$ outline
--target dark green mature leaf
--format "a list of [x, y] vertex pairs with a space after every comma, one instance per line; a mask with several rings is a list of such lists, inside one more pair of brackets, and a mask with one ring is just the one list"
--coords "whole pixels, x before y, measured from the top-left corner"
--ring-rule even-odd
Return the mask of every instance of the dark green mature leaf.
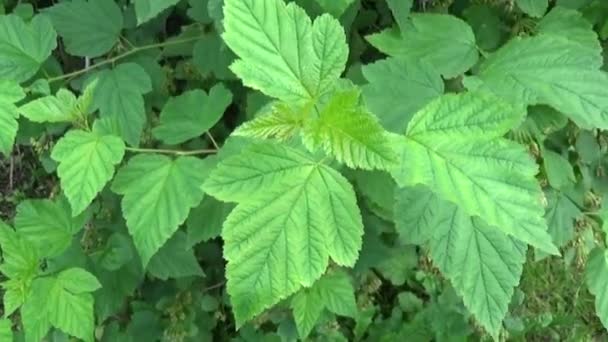
[[0, 15], [0, 79], [7, 79], [16, 81], [20, 83], [29, 79], [36, 74], [43, 63], [51, 54], [56, 47], [57, 43], [57, 37], [50, 20], [46, 16], [40, 15], [36, 15], [31, 22], [26, 23], [19, 17], [15, 15]]
[[135, 146], [139, 144], [141, 134], [146, 120], [144, 100], [142, 95], [152, 91], [152, 87], [150, 77], [141, 66], [133, 63], [119, 64], [115, 69], [101, 71], [94, 76], [97, 81], [97, 85], [94, 91], [93, 103], [93, 107], [99, 110], [102, 118], [107, 118], [109, 126], [117, 129], [115, 134], [120, 136], [130, 145]]
[[595, 297], [595, 305], [596, 313], [605, 328], [608, 329], [608, 300], [607, 293], [605, 290], [608, 286], [608, 257], [605, 250], [601, 248], [595, 248], [589, 256], [587, 263], [585, 275], [586, 283], [589, 290]]
[[529, 15], [533, 17], [542, 17], [545, 13], [547, 9], [549, 4], [549, 0], [515, 0], [518, 7], [524, 12]]
[[185, 233], [177, 232], [173, 237], [166, 242], [163, 246], [150, 260], [147, 270], [150, 274], [160, 279], [165, 280], [172, 278], [176, 278], [192, 276], [203, 276], [204, 273], [200, 266], [192, 249], [187, 246], [187, 238]]
[[49, 14], [55, 28], [63, 40], [67, 52], [76, 56], [98, 57], [110, 51], [120, 37], [120, 33], [123, 27], [123, 15], [120, 9], [114, 0], [84, 0], [82, 1], [64, 1], [54, 5], [45, 11]]
[[233, 204], [221, 202], [209, 196], [206, 196], [198, 207], [193, 209], [192, 210], [186, 222], [187, 228], [187, 234], [188, 246], [191, 247], [200, 242], [206, 241], [220, 236], [222, 229], [222, 225], [229, 214], [234, 208]]
[[398, 188], [395, 192], [394, 213], [394, 219], [400, 240], [407, 244], [422, 244], [427, 242], [432, 236], [433, 232], [438, 224], [441, 217], [437, 211], [440, 207], [439, 204], [443, 202], [437, 196], [424, 185], [418, 185], [413, 187]]
[[548, 231], [551, 235], [556, 246], [561, 247], [570, 241], [574, 236], [575, 220], [582, 215], [581, 211], [576, 200], [574, 200], [570, 189], [566, 189], [562, 191], [551, 190], [546, 193], [548, 205], [546, 211], [545, 216], [548, 226]]
[[163, 11], [176, 4], [180, 1], [178, 0], [134, 0], [135, 6], [135, 10], [138, 24], [144, 23], [152, 19], [157, 16]]
[[413, 115], [430, 101], [444, 93], [444, 84], [438, 72], [433, 69], [428, 63], [411, 59], [389, 58], [363, 67], [363, 74], [369, 83], [363, 87], [363, 93], [366, 104], [369, 108], [380, 120], [385, 129], [397, 133], [402, 133]]
[[160, 125], [153, 130], [154, 136], [167, 144], [176, 145], [201, 135], [207, 131], [217, 123], [221, 118], [229, 104], [232, 102], [232, 94], [223, 84], [219, 84], [210, 89], [209, 94], [202, 90], [193, 90], [186, 92], [179, 96], [170, 99], [164, 107], [160, 115]]

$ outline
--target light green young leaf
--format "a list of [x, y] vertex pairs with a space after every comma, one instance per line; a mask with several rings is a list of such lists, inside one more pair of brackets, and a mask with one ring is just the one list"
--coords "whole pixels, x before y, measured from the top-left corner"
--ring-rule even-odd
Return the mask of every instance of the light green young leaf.
[[62, 188], [71, 206], [73, 216], [79, 215], [85, 210], [114, 174], [114, 167], [122, 160], [125, 150], [124, 142], [119, 137], [108, 135], [100, 135], [96, 133], [77, 130], [71, 130], [60, 139], [53, 149], [51, 157], [59, 163], [57, 173], [61, 181]]
[[56, 47], [57, 43], [57, 37], [50, 20], [45, 15], [37, 15], [27, 24], [19, 17], [15, 15], [0, 15], [0, 79], [6, 79], [13, 80], [20, 83], [27, 80], [37, 73], [41, 65], [51, 54]]
[[38, 248], [43, 257], [49, 257], [58, 256], [70, 246], [73, 236], [83, 228], [87, 217], [84, 213], [77, 217], [73, 217], [68, 203], [63, 198], [55, 201], [49, 200], [29, 200], [23, 201], [18, 205], [15, 220], [15, 228], [19, 234], [28, 240]]
[[423, 60], [429, 63], [446, 78], [452, 78], [462, 74], [473, 66], [478, 61], [478, 55], [474, 33], [469, 25], [459, 18], [449, 15], [425, 13], [423, 14], [412, 14], [407, 25], [403, 23], [400, 31], [393, 28], [366, 37], [369, 42], [380, 51], [390, 56], [397, 57], [405, 57], [414, 60]]
[[135, 10], [138, 24], [140, 25], [154, 18], [169, 7], [173, 6], [179, 2], [179, 0], [135, 0]]
[[81, 268], [70, 268], [61, 272], [57, 277], [57, 281], [61, 282], [61, 286], [74, 294], [78, 294], [94, 292], [100, 288], [101, 288], [101, 285], [95, 276]]
[[[581, 43], [555, 35], [542, 34], [536, 37], [513, 39], [501, 48], [480, 65], [478, 75], [473, 80], [481, 81], [479, 87], [490, 90], [513, 103], [530, 105], [543, 104], [551, 106], [568, 116], [582, 128], [608, 128], [608, 76], [598, 69], [602, 66], [602, 58], [599, 50], [593, 53], [587, 48], [581, 48]], [[465, 84], [473, 86], [471, 80], [466, 80]]]
[[197, 260], [193, 250], [187, 246], [187, 238], [185, 233], [181, 232], [177, 232], [173, 237], [169, 239], [151, 259], [147, 269], [150, 274], [157, 278], [164, 280], [171, 278], [178, 278], [192, 276], [203, 276], [204, 274]]
[[546, 12], [549, 5], [548, 0], [515, 0], [518, 7], [525, 13], [533, 17], [542, 17]]
[[586, 267], [585, 278], [589, 292], [595, 296], [595, 304], [596, 314], [599, 318], [605, 328], [608, 329], [608, 293], [605, 288], [608, 288], [608, 257], [605, 250], [600, 248], [595, 248], [591, 253], [588, 258]]
[[438, 72], [426, 62], [399, 58], [389, 58], [371, 64], [365, 65], [362, 70], [363, 74], [369, 83], [363, 87], [363, 93], [366, 105], [380, 120], [385, 129], [397, 133], [403, 132], [414, 113], [415, 113], [432, 100], [444, 93], [444, 83]]
[[439, 216], [437, 212], [441, 200], [437, 196], [424, 185], [416, 185], [418, 186], [400, 188], [395, 191], [394, 214], [394, 219], [396, 228], [399, 235], [399, 239], [406, 244], [412, 244], [421, 245], [428, 241], [439, 222]]
[[49, 122], [53, 123], [60, 122], [73, 122], [77, 117], [76, 106], [77, 100], [75, 95], [70, 91], [62, 88], [57, 92], [56, 96], [49, 95], [29, 102], [19, 108], [20, 113], [31, 121], [40, 123]]
[[160, 125], [153, 130], [154, 136], [167, 144], [176, 145], [197, 137], [204, 133], [214, 126], [221, 118], [229, 104], [232, 102], [232, 93], [221, 83], [213, 87], [208, 94], [204, 91], [199, 89], [188, 91], [176, 97], [170, 98], [165, 105], [160, 115]]
[[131, 63], [117, 65], [114, 69], [102, 71], [96, 74], [97, 84], [94, 91], [93, 106], [94, 109], [99, 109], [102, 118], [109, 118], [110, 124], [119, 131], [115, 133], [120, 136], [130, 145], [135, 146], [139, 144], [140, 138], [146, 119], [143, 95], [153, 90], [149, 76], [142, 67], [137, 64]]
[[336, 19], [327, 14], [318, 17], [313, 24], [303, 9], [293, 3], [285, 4], [283, 0], [225, 0], [224, 11], [224, 40], [240, 59], [232, 64], [231, 69], [243, 82], [246, 86], [259, 90], [272, 97], [289, 102], [305, 103], [318, 98], [330, 89], [344, 70], [348, 52], [344, 31]]
[[299, 337], [305, 340], [316, 324], [322, 313], [325, 308], [323, 300], [316, 289], [309, 289], [305, 288], [298, 292], [291, 300], [291, 306]]
[[44, 11], [49, 14], [55, 28], [63, 40], [67, 52], [75, 56], [98, 57], [110, 51], [120, 37], [120, 33], [123, 27], [123, 15], [119, 7], [114, 0], [89, 0], [87, 1], [66, 1], [58, 3]]
[[0, 153], [7, 155], [11, 152], [18, 129], [18, 124], [17, 119], [19, 115], [17, 109], [14, 103], [19, 101], [25, 97], [25, 94], [21, 87], [14, 81], [8, 80], [0, 80]]
[[356, 90], [346, 90], [334, 94], [320, 113], [318, 119], [306, 122], [303, 132], [303, 139], [308, 149], [313, 150], [320, 148], [351, 168], [374, 169], [388, 170], [396, 161], [396, 155], [390, 139], [375, 117], [364, 108], [359, 102], [360, 92]]
[[269, 106], [267, 111], [260, 114], [252, 120], [244, 123], [233, 132], [233, 135], [256, 138], [265, 139], [275, 138], [280, 141], [284, 141], [293, 137], [303, 126], [306, 111], [311, 108], [306, 106], [300, 109], [283, 102], [278, 102]]
[[552, 244], [543, 215], [542, 192], [535, 178], [538, 169], [524, 147], [501, 137], [510, 129], [521, 121], [524, 112], [489, 94], [481, 93], [446, 94], [428, 105], [412, 118], [402, 144], [402, 165], [392, 173], [401, 186], [424, 184], [428, 186], [442, 198], [458, 205], [470, 215], [479, 216], [489, 224], [512, 236], [549, 253], [558, 254], [557, 248]]
[[[338, 265], [353, 266], [361, 246], [363, 227], [353, 188], [339, 173], [305, 153], [289, 147], [269, 143], [254, 146], [235, 156], [226, 159], [211, 173], [204, 189], [210, 194], [220, 199], [241, 202], [228, 217], [224, 225], [223, 237], [225, 242], [224, 254], [228, 262], [227, 268], [228, 288], [237, 322], [239, 326], [272, 305], [294, 293], [303, 286], [310, 286], [323, 274], [331, 257]], [[255, 161], [255, 169], [247, 167]]]
[[141, 257], [144, 266], [146, 266], [152, 257], [166, 242], [186, 219], [191, 208], [196, 207], [201, 201], [203, 197], [202, 185], [205, 179], [205, 170], [207, 166], [201, 159], [190, 157], [181, 157], [174, 160], [166, 156], [156, 155], [137, 155], [130, 160], [128, 164], [119, 170], [112, 185], [112, 190], [118, 194], [123, 195], [122, 208], [129, 232], [133, 238], [135, 246]]
[[470, 217], [463, 211], [450, 203], [443, 201], [435, 208], [439, 217], [439, 224], [434, 229], [430, 244], [431, 257], [443, 274], [447, 276], [455, 289], [463, 299], [466, 307], [492, 336], [496, 339], [499, 333], [510, 303], [514, 287], [518, 285], [526, 255], [526, 246], [489, 226], [479, 219]]

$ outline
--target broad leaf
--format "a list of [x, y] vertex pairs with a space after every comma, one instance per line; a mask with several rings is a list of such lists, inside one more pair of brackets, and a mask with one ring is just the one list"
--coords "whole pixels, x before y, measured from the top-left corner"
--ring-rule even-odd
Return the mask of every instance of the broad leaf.
[[211, 89], [208, 94], [199, 89], [186, 92], [177, 97], [171, 98], [165, 105], [160, 115], [160, 125], [153, 130], [154, 136], [167, 144], [174, 145], [179, 144], [199, 136], [207, 131], [215, 125], [221, 118], [229, 104], [232, 102], [232, 93], [220, 83]]
[[[224, 255], [228, 262], [227, 268], [228, 288], [238, 325], [260, 313], [265, 309], [294, 293], [303, 286], [310, 286], [323, 274], [331, 257], [338, 265], [353, 266], [361, 246], [362, 224], [354, 192], [351, 186], [339, 173], [307, 154], [289, 147], [273, 144], [260, 144], [252, 147], [235, 156], [225, 159], [211, 174], [205, 185], [206, 192], [220, 199], [240, 202], [224, 223], [223, 237], [225, 242]], [[255, 160], [255, 168], [249, 167]]]
[[200, 266], [192, 249], [187, 246], [187, 239], [185, 233], [178, 232], [151, 258], [147, 269], [150, 274], [160, 279], [165, 280], [172, 278], [176, 278], [192, 276], [200, 276], [204, 275], [203, 271]]
[[439, 223], [440, 218], [438, 214], [439, 203], [443, 202], [431, 191], [425, 185], [418, 185], [413, 187], [398, 188], [395, 192], [394, 213], [394, 219], [400, 240], [407, 244], [415, 244], [420, 245], [426, 243], [432, 235], [435, 228]]
[[596, 248], [588, 257], [585, 275], [586, 284], [589, 290], [595, 297], [595, 304], [596, 314], [599, 318], [605, 328], [608, 329], [608, 293], [605, 288], [608, 288], [608, 257], [605, 249]]
[[415, 113], [432, 100], [444, 93], [444, 84], [438, 72], [426, 62], [408, 59], [388, 58], [363, 67], [363, 74], [369, 83], [363, 87], [363, 94], [368, 107], [380, 120], [383, 126], [388, 130], [397, 133], [403, 132], [414, 113]]
[[542, 17], [545, 13], [547, 9], [549, 4], [549, 0], [515, 0], [518, 7], [525, 13], [533, 17]]
[[150, 20], [158, 16], [161, 12], [178, 3], [180, 0], [135, 0], [135, 11], [137, 19], [138, 24], [141, 24]]
[[56, 47], [57, 43], [57, 37], [50, 20], [45, 15], [36, 15], [27, 25], [21, 18], [16, 15], [0, 15], [0, 79], [8, 79], [16, 81], [20, 83], [30, 79], [33, 75], [37, 73], [41, 65], [51, 54]]
[[506, 233], [549, 253], [558, 254], [557, 248], [552, 244], [543, 215], [542, 192], [535, 178], [537, 167], [524, 147], [502, 138], [507, 131], [522, 120], [523, 110], [515, 108], [495, 97], [484, 93], [466, 93], [455, 95], [445, 95], [429, 104], [413, 117], [402, 143], [402, 163], [400, 168], [394, 171], [394, 177], [402, 187], [423, 183], [443, 198], [457, 204], [469, 214], [477, 216]]
[[274, 138], [280, 141], [284, 141], [293, 137], [303, 127], [307, 112], [311, 109], [309, 105], [302, 108], [295, 107], [283, 102], [277, 102], [263, 109], [260, 114], [252, 120], [244, 123], [233, 132], [233, 135], [240, 136], [264, 139]]
[[0, 152], [7, 155], [11, 152], [18, 129], [18, 121], [17, 123], [18, 114], [17, 107], [13, 104], [19, 101], [25, 97], [25, 93], [16, 82], [8, 80], [0, 80]]
[[447, 78], [453, 78], [468, 70], [478, 61], [478, 55], [475, 38], [471, 28], [467, 23], [453, 16], [441, 14], [423, 13], [425, 14], [412, 14], [409, 21], [402, 23], [400, 31], [394, 28], [383, 31], [366, 37], [371, 44], [385, 54], [395, 57], [405, 57], [414, 60], [423, 60], [427, 62]]
[[78, 118], [77, 113], [77, 101], [76, 97], [71, 91], [61, 88], [55, 96], [51, 95], [39, 98], [32, 101], [28, 102], [19, 108], [19, 112], [25, 117], [31, 121], [40, 123], [49, 122], [53, 123], [62, 122], [72, 122]]
[[117, 129], [116, 134], [120, 136], [130, 145], [138, 145], [140, 140], [140, 136], [146, 121], [144, 102], [142, 95], [152, 91], [152, 87], [150, 77], [141, 66], [133, 63], [128, 63], [119, 65], [113, 69], [102, 71], [96, 74], [97, 84], [94, 92], [93, 107], [100, 110], [100, 114], [102, 118], [108, 118], [110, 124]]
[[66, 1], [58, 3], [49, 8], [45, 12], [49, 14], [55, 28], [65, 44], [65, 49], [69, 54], [77, 56], [98, 57], [110, 51], [120, 37], [120, 33], [123, 27], [123, 14], [121, 10], [114, 0], [89, 0], [87, 1]]
[[231, 69], [247, 86], [261, 91], [267, 95], [289, 102], [307, 102], [315, 99], [333, 87], [334, 83], [343, 72], [348, 54], [344, 31], [336, 19], [327, 14], [318, 17], [313, 24], [303, 9], [292, 3], [286, 5], [283, 0], [225, 0], [224, 11], [224, 31], [223, 38], [227, 44], [240, 58], [232, 64]]
[[389, 169], [396, 160], [396, 156], [390, 139], [375, 117], [359, 104], [360, 94], [358, 90], [349, 90], [335, 93], [320, 113], [318, 119], [306, 123], [303, 133], [304, 142], [309, 149], [323, 148], [325, 152], [333, 156], [339, 161], [352, 168], [373, 169]]
[[114, 174], [114, 166], [122, 160], [125, 147], [123, 142], [120, 138], [109, 135], [101, 135], [91, 132], [72, 130], [59, 140], [53, 149], [51, 156], [55, 161], [59, 162], [57, 173], [61, 180], [62, 188], [71, 206], [73, 215], [78, 215], [83, 212]]
[[137, 155], [131, 159], [127, 165], [119, 170], [112, 185], [113, 191], [124, 196], [122, 200], [122, 208], [129, 232], [140, 255], [144, 266], [148, 264], [151, 258], [166, 242], [186, 219], [191, 208], [196, 207], [203, 198], [202, 186], [205, 175], [202, 171], [207, 168], [206, 164], [200, 159], [192, 157], [181, 157], [174, 160], [166, 156], [158, 155]]
[[15, 218], [15, 227], [21, 236], [27, 239], [39, 249], [43, 256], [48, 257], [58, 256], [71, 245], [73, 236], [83, 228], [86, 218], [85, 214], [76, 217], [72, 217], [72, 213], [68, 203], [63, 199], [55, 201], [47, 200], [28, 200], [21, 202], [17, 208], [17, 212]]
[[522, 104], [545, 104], [555, 108], [569, 117], [583, 128], [608, 128], [608, 76], [603, 72], [598, 70], [602, 64], [602, 58], [599, 50], [589, 54], [589, 48], [582, 48], [578, 42], [554, 35], [541, 34], [537, 37], [513, 39], [481, 64], [477, 76], [464, 82], [471, 88], [479, 87], [491, 90], [498, 95], [515, 103]]
[[543, 163], [548, 182], [554, 189], [561, 189], [573, 184], [576, 180], [573, 168], [567, 159], [563, 156], [553, 151], [544, 149], [542, 153], [543, 159]]
[[448, 202], [440, 202], [435, 209], [438, 213], [440, 223], [435, 226], [430, 244], [431, 258], [439, 267], [443, 274], [447, 276], [456, 290], [463, 299], [466, 307], [492, 336], [496, 339], [499, 333], [510, 303], [514, 287], [518, 285], [526, 255], [526, 246], [489, 226], [477, 218], [471, 218], [463, 211]]

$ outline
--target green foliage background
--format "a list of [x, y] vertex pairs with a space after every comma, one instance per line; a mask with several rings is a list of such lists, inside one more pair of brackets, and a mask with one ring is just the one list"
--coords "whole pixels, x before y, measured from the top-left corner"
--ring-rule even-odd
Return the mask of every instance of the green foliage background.
[[602, 340], [608, 338], [608, 253], [606, 243], [608, 212], [608, 75], [605, 71], [604, 47], [608, 34], [608, 4], [601, 0], [107, 0], [24, 1], [0, 0], [0, 249], [2, 253], [0, 341], [295, 341]]

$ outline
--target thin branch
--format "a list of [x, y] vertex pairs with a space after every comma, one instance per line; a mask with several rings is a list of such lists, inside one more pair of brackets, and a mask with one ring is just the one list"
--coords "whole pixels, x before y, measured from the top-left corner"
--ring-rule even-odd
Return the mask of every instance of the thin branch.
[[211, 141], [213, 145], [216, 150], [219, 150], [220, 148], [218, 144], [212, 135], [208, 130], [206, 133], [206, 134], [209, 138]]
[[94, 70], [106, 65], [115, 63], [117, 61], [125, 58], [139, 52], [152, 49], [165, 47], [173, 45], [177, 45], [202, 39], [203, 36], [196, 36], [198, 37], [193, 37], [175, 40], [165, 41], [165, 42], [146, 45], [135, 47], [132, 49], [121, 54], [80, 70], [75, 71], [70, 73], [55, 77], [49, 78], [46, 80], [50, 83], [72, 78], [86, 73], [90, 71]]
[[137, 148], [127, 147], [126, 150], [127, 151], [139, 153], [150, 153], [165, 154], [169, 154], [181, 156], [195, 155], [208, 154], [212, 154], [217, 153], [217, 149], [203, 149], [187, 151], [177, 150], [162, 149], [142, 148]]
[[226, 282], [227, 281], [222, 281], [222, 282], [209, 286], [201, 290], [203, 291], [200, 292], [204, 293], [212, 290], [218, 288], [222, 287]]

